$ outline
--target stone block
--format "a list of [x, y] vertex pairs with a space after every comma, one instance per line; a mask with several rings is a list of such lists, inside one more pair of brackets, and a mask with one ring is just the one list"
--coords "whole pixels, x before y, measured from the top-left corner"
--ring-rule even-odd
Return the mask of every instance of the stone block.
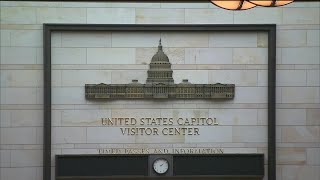
[[258, 116], [257, 123], [258, 121], [257, 125], [268, 125], [268, 110], [266, 109], [258, 109]]
[[209, 117], [214, 118], [212, 117], [217, 118], [218, 123], [223, 126], [226, 125], [257, 125], [257, 109], [209, 109]]
[[[140, 8], [135, 10], [135, 23], [140, 24], [184, 24], [185, 20], [185, 10], [183, 9], [146, 9]], [[134, 19], [133, 22], [134, 24]]]
[[87, 130], [87, 143], [116, 143], [120, 144], [125, 143], [134, 143], [135, 141], [135, 136], [133, 136], [123, 135], [120, 128], [118, 127], [88, 127]]
[[87, 132], [86, 128], [82, 127], [53, 127], [52, 130], [52, 144], [57, 144], [62, 143], [60, 144], [77, 143], [86, 143]]
[[268, 137], [267, 134], [267, 126], [233, 126], [232, 129], [233, 133], [232, 134], [232, 142], [267, 142]]
[[62, 126], [102, 126], [102, 123], [101, 118], [106, 118], [111, 117], [111, 110], [65, 110], [62, 112], [61, 125]]
[[189, 9], [185, 9], [185, 23], [188, 24], [232, 24], [234, 20], [233, 13], [234, 12], [228, 11], [226, 11], [222, 9], [217, 8], [213, 9], [193, 9], [187, 8]]
[[277, 33], [277, 47], [302, 47], [307, 45], [307, 34], [306, 30], [279, 30]]
[[11, 31], [11, 46], [19, 46], [36, 47], [41, 47], [43, 46], [43, 42], [42, 31], [40, 30], [15, 30]]
[[282, 51], [282, 64], [319, 64], [320, 55], [319, 52], [319, 47], [311, 47], [307, 48], [283, 48]]
[[68, 2], [66, 1], [61, 3], [61, 7], [70, 7], [74, 8], [81, 7], [88, 8], [99, 7], [97, 8], [106, 7], [111, 7], [111, 3], [109, 2], [82, 2], [83, 1], [77, 2]]
[[1, 25], [2, 24], [36, 24], [37, 15], [36, 14], [36, 8], [32, 7], [1, 7], [0, 14]]
[[135, 22], [135, 8], [87, 8], [87, 23], [100, 24], [112, 24], [116, 23], [117, 24], [134, 24]]
[[282, 103], [319, 103], [320, 99], [319, 93], [319, 88], [317, 87], [283, 87], [282, 90]]
[[62, 73], [62, 86], [73, 86], [84, 87], [85, 84], [97, 84], [104, 83], [108, 84], [111, 83], [111, 71], [101, 70], [63, 70]]
[[283, 11], [283, 24], [319, 24], [320, 20], [320, 12], [319, 8], [284, 8]]
[[282, 179], [285, 180], [318, 180], [320, 176], [319, 166], [310, 166], [288, 165], [284, 165], [286, 166], [282, 166]]
[[209, 83], [213, 83], [213, 84], [217, 83], [228, 84], [235, 84], [236, 87], [241, 86], [256, 86], [257, 84], [257, 71], [255, 70], [212, 70], [214, 71], [209, 71]]
[[258, 70], [258, 76], [257, 85], [260, 86], [268, 86], [268, 71], [266, 70]]
[[1, 180], [37, 180], [41, 180], [37, 178], [37, 168], [35, 167], [23, 167], [21, 168], [2, 168], [0, 169], [1, 173], [0, 174]]
[[10, 36], [10, 32], [12, 31], [8, 30], [0, 29], [0, 40], [1, 38], [0, 45], [3, 46], [10, 46], [11, 42], [9, 41], [11, 41]]
[[247, 32], [229, 33], [231, 32], [216, 32], [214, 33], [210, 33], [209, 36], [209, 47], [257, 47], [257, 33]]
[[277, 73], [276, 81], [276, 85], [279, 87], [286, 86], [305, 86], [306, 84], [307, 79], [306, 75], [306, 71], [304, 70], [278, 70]]
[[1, 88], [1, 104], [36, 104], [37, 100], [37, 89], [35, 88]]
[[87, 23], [87, 19], [86, 14], [87, 16], [87, 12], [86, 8], [54, 8], [40, 7], [42, 8], [37, 8], [37, 22], [38, 24], [47, 23]]
[[307, 45], [310, 46], [320, 46], [320, 31], [319, 29], [317, 30], [308, 30], [307, 33]]
[[11, 126], [14, 127], [32, 127], [43, 126], [43, 111], [41, 110], [11, 110]]
[[111, 47], [111, 33], [109, 32], [63, 32], [61, 35], [61, 46], [64, 47]]
[[[168, 56], [169, 59], [171, 64], [184, 64], [185, 60], [185, 49], [181, 48], [163, 48], [164, 53]], [[150, 64], [152, 57], [156, 54], [157, 50], [157, 48], [136, 48], [136, 64], [142, 64], [147, 65], [145, 64]]]
[[86, 104], [85, 95], [85, 88], [83, 87], [64, 87], [58, 88], [60, 87], [54, 87], [56, 88], [52, 88], [52, 104]]
[[232, 49], [230, 48], [186, 48], [185, 51], [185, 64], [232, 64]]
[[1, 64], [36, 64], [36, 48], [24, 47], [1, 47]]
[[306, 110], [304, 109], [277, 109], [276, 112], [276, 116], [277, 122], [276, 120], [277, 125], [306, 125]]
[[141, 118], [155, 117], [160, 117], [160, 109], [112, 109], [112, 113], [111, 113], [113, 118], [122, 118], [120, 117], [128, 118], [132, 117], [137, 119], [137, 120]]
[[157, 47], [159, 43], [158, 43], [160, 39], [160, 32], [147, 32], [149, 33], [143, 32], [113, 32], [112, 35], [112, 47]]
[[3, 1], [1, 2], [0, 3], [1, 7], [61, 7], [61, 2], [42, 2], [26, 1]]
[[257, 35], [257, 47], [261, 47], [265, 48], [268, 47], [268, 33], [262, 32], [258, 32]]
[[185, 136], [185, 143], [200, 143], [219, 142], [232, 142], [233, 133], [232, 131], [232, 127], [230, 126], [199, 126], [199, 134], [201, 135], [193, 136]]
[[11, 151], [9, 150], [0, 150], [0, 157], [1, 155], [0, 162], [0, 166], [1, 168], [5, 167], [9, 167], [11, 166], [10, 163], [11, 165], [10, 155]]
[[234, 24], [282, 24], [282, 9], [280, 8], [275, 9], [273, 8], [255, 8], [248, 11], [240, 11], [234, 12]]
[[234, 100], [232, 101], [235, 103], [267, 103], [267, 88], [265, 87], [236, 87], [235, 96]]
[[291, 127], [287, 126], [289, 127], [283, 127], [281, 128], [282, 142], [297, 142], [295, 143], [302, 142], [319, 142], [320, 136], [320, 128], [317, 126], [295, 126]]
[[268, 63], [267, 48], [234, 48], [233, 51], [233, 64], [266, 64]]
[[52, 87], [54, 87], [61, 86], [62, 84], [62, 71], [60, 70], [56, 70], [52, 69], [51, 72], [52, 73], [51, 78]]
[[306, 163], [306, 152], [305, 148], [279, 148], [277, 151], [277, 164], [278, 164], [285, 165], [283, 164], [292, 165], [302, 165]]
[[121, 3], [111, 3], [111, 6], [117, 8], [119, 7], [124, 8], [160, 8], [160, 3], [139, 3], [141, 2], [137, 3], [135, 2], [131, 3], [127, 2], [125, 3], [119, 2]]
[[319, 157], [320, 152], [320, 148], [307, 148], [306, 152], [307, 154], [307, 164], [310, 165], [314, 165], [319, 166], [320, 164], [320, 155]]
[[135, 49], [133, 48], [88, 48], [87, 51], [87, 64], [135, 64]]
[[111, 80], [112, 84], [128, 84], [132, 82], [132, 80], [138, 80], [138, 82], [144, 84], [146, 81], [147, 77], [147, 73], [146, 71], [136, 70], [125, 71], [123, 70], [115, 70], [111, 72], [112, 79]]
[[167, 8], [179, 9], [183, 8], [190, 9], [195, 8], [199, 9], [208, 8], [208, 6], [211, 6], [211, 3], [161, 3], [161, 8], [164, 8], [169, 9]]
[[30, 167], [41, 166], [43, 165], [42, 158], [42, 150], [11, 150], [11, 167]]
[[1, 74], [1, 87], [37, 87], [42, 85], [42, 81], [40, 80], [42, 75], [42, 71], [38, 70], [3, 70], [0, 72]]
[[175, 70], [173, 73], [173, 77], [175, 81], [176, 84], [181, 83], [183, 79], [188, 79], [189, 82], [195, 84], [208, 84], [208, 71], [206, 70]]
[[320, 86], [320, 70], [307, 70], [307, 86]]
[[0, 112], [0, 116], [1, 120], [0, 123], [0, 127], [10, 127], [11, 125], [11, 111], [9, 110], [2, 110], [1, 108]]
[[320, 123], [320, 119], [319, 121], [320, 113], [320, 109], [308, 109], [306, 110], [307, 116], [306, 114], [307, 121], [307, 125], [318, 125], [319, 127]]
[[204, 32], [199, 33], [191, 32], [180, 32], [178, 33], [172, 32], [168, 33], [163, 33], [161, 34], [162, 44], [165, 47], [188, 47], [192, 48], [201, 47], [208, 47], [208, 33]]
[[85, 48], [52, 48], [52, 64], [86, 64], [87, 60], [87, 53]]
[[1, 139], [1, 144], [36, 144], [36, 132], [34, 127], [18, 127], [16, 128], [1, 128], [1, 133], [0, 131]]

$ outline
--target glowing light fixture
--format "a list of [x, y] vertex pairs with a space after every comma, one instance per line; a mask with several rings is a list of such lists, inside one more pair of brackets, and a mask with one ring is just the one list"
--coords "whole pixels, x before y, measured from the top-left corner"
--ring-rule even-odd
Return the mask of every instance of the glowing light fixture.
[[261, 6], [268, 7], [272, 7], [281, 6], [289, 4], [293, 2], [293, 0], [247, 0], [250, 2], [256, 5]]
[[224, 9], [231, 10], [246, 10], [255, 7], [256, 5], [245, 0], [211, 0], [212, 3], [217, 6]]

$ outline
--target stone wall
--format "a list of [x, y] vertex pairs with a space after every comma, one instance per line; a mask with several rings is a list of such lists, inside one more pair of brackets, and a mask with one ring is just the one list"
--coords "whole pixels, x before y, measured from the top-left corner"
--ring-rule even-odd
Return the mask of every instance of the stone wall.
[[[97, 153], [97, 148], [199, 148], [213, 147], [224, 148], [225, 153], [267, 153], [267, 36], [263, 33], [219, 33], [215, 32], [201, 33], [169, 33], [160, 31], [153, 33], [87, 32], [61, 32], [52, 34], [52, 104], [52, 154], [76, 154]], [[251, 10], [238, 12], [222, 10], [207, 3], [82, 3], [60, 2], [1, 2], [1, 140], [1, 180], [42, 180], [43, 108], [42, 23], [133, 24], [260, 24], [273, 23], [277, 25], [277, 180], [317, 180], [320, 176], [320, 92], [319, 10], [320, 3], [296, 3], [280, 8], [255, 8]], [[236, 94], [234, 100], [221, 102], [197, 100], [152, 101], [136, 100], [122, 100], [98, 103], [84, 100], [84, 83], [128, 83], [135, 78], [144, 83], [147, 77], [148, 64], [156, 50], [160, 36], [165, 50], [173, 66], [175, 84], [186, 78], [193, 83], [236, 83]], [[101, 127], [98, 120], [102, 117], [120, 117], [118, 116], [151, 117], [216, 117], [221, 125], [214, 127], [201, 127], [201, 136], [148, 137], [144, 136], [124, 136], [120, 134], [119, 127]]]

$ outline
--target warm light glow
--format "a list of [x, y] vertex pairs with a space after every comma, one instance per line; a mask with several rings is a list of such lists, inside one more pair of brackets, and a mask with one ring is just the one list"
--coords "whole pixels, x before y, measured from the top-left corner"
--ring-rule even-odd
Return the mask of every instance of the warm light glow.
[[233, 0], [235, 1], [231, 0], [211, 0], [212, 3], [217, 6], [225, 9], [232, 10], [245, 10], [255, 7], [256, 5], [244, 0]]
[[293, 2], [293, 0], [247, 0], [250, 2], [257, 5], [261, 6], [272, 7], [277, 6], [281, 6], [286, 5]]

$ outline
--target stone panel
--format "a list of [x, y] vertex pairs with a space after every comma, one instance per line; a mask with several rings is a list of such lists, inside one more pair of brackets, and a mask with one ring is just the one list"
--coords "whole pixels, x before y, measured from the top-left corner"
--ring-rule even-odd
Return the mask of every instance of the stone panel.
[[35, 88], [1, 88], [1, 104], [36, 104], [37, 102], [37, 89]]
[[185, 16], [185, 12], [184, 9], [145, 9], [139, 8], [141, 9], [136, 9], [136, 13], [135, 22], [137, 24], [184, 24], [185, 19], [184, 14]]
[[278, 70], [277, 73], [276, 85], [280, 87], [281, 86], [306, 86], [307, 77], [306, 76], [306, 71], [304, 70]]
[[163, 33], [161, 34], [162, 44], [165, 47], [189, 47], [193, 48], [200, 47], [208, 47], [208, 33], [203, 32], [199, 33], [187, 32], [182, 32], [176, 33], [170, 32], [172, 33]]
[[36, 9], [32, 7], [1, 7], [0, 13], [1, 24], [36, 24]]
[[158, 32], [153, 33], [139, 32], [113, 32], [112, 35], [112, 47], [157, 47], [159, 43], [158, 43], [160, 39], [160, 33]]
[[11, 125], [11, 111], [9, 110], [2, 110], [1, 108], [0, 112], [0, 116], [1, 120], [0, 123], [0, 127], [10, 127]]
[[41, 110], [11, 110], [11, 126], [14, 127], [19, 127], [21, 126], [26, 127], [31, 126], [29, 127], [43, 126], [43, 111]]
[[319, 157], [320, 152], [320, 148], [307, 148], [307, 164], [310, 165], [315, 165], [320, 166], [320, 155]]
[[52, 104], [86, 104], [85, 95], [84, 97], [85, 92], [85, 88], [83, 87], [69, 87], [61, 88], [55, 87], [57, 88], [52, 88]]
[[307, 116], [306, 115], [307, 121], [307, 125], [318, 125], [319, 127], [320, 123], [320, 119], [319, 121], [320, 113], [320, 109], [308, 109], [306, 110]]
[[219, 125], [257, 125], [257, 109], [209, 109], [209, 117], [213, 117], [217, 118]]
[[188, 24], [221, 24], [225, 23], [228, 24], [232, 24], [234, 20], [233, 14], [234, 13], [230, 11], [226, 11], [222, 9], [217, 8], [213, 9], [191, 9], [187, 8], [189, 9], [185, 9], [185, 23]]
[[306, 125], [306, 113], [305, 109], [277, 109], [276, 112], [277, 122], [276, 120], [277, 125]]
[[233, 64], [267, 64], [268, 62], [267, 49], [265, 48], [234, 48], [233, 51]]
[[10, 37], [10, 30], [6, 30], [0, 29], [0, 40], [1, 38], [0, 45], [3, 46], [10, 46], [11, 43], [10, 40], [11, 42]]
[[11, 46], [21, 46], [38, 47], [42, 47], [43, 43], [42, 31], [40, 30], [13, 30], [15, 31], [11, 31]]
[[318, 180], [320, 176], [319, 166], [307, 166], [289, 165], [285, 165], [287, 166], [282, 166], [282, 179], [285, 180]]
[[320, 70], [308, 70], [307, 73], [307, 78], [306, 83], [307, 81], [307, 86], [320, 86]]
[[319, 142], [320, 136], [320, 128], [317, 126], [294, 126], [292, 127], [283, 127], [281, 128], [282, 134], [282, 142]]
[[277, 164], [281, 164], [281, 165], [285, 164], [290, 165], [304, 165], [306, 162], [306, 152], [305, 148], [279, 148], [277, 151]]
[[234, 100], [231, 101], [234, 103], [267, 103], [267, 88], [265, 87], [237, 87], [237, 88], [235, 92], [235, 96]]
[[42, 85], [42, 81], [40, 80], [42, 75], [42, 71], [38, 70], [1, 70], [0, 75], [1, 73], [1, 87], [35, 87], [40, 86]]
[[307, 34], [306, 30], [279, 30], [277, 33], [277, 47], [297, 47], [306, 46], [307, 44]]
[[11, 151], [9, 150], [0, 150], [0, 158], [1, 156], [0, 161], [0, 168], [6, 167], [10, 167], [11, 166], [10, 163], [11, 165], [10, 155]]
[[208, 71], [206, 70], [175, 70], [173, 73], [173, 77], [176, 84], [181, 83], [183, 79], [188, 79], [189, 82], [195, 84], [208, 84]]
[[320, 99], [319, 93], [319, 88], [317, 87], [283, 87], [282, 90], [282, 103], [319, 103]]
[[256, 8], [246, 11], [240, 11], [234, 12], [234, 24], [282, 24], [282, 9], [280, 8]]
[[86, 15], [87, 11], [85, 8], [48, 8], [44, 7], [42, 8], [37, 8], [37, 22], [38, 24], [47, 23], [86, 23], [87, 21]]
[[64, 32], [62, 33], [62, 37], [61, 46], [64, 47], [111, 47], [111, 33], [105, 32], [89, 32], [91, 33], [85, 32]]
[[88, 48], [87, 51], [87, 64], [135, 64], [135, 49], [133, 48]]
[[87, 134], [86, 128], [82, 127], [53, 127], [52, 130], [52, 144], [57, 144], [62, 143], [60, 144], [77, 143], [86, 143], [86, 138]]
[[[283, 24], [319, 24], [320, 20], [320, 12], [319, 8], [283, 8]], [[303, 16], [301, 15], [302, 13], [303, 15]]]
[[87, 8], [87, 23], [100, 24], [134, 24], [135, 22], [135, 9], [133, 8]]
[[1, 180], [40, 180], [40, 178], [37, 178], [37, 168], [35, 167], [25, 167], [21, 168], [1, 168], [1, 172], [0, 174]]
[[87, 53], [85, 48], [52, 48], [52, 64], [86, 64], [87, 58], [86, 60], [86, 55]]
[[236, 87], [241, 86], [256, 86], [257, 84], [257, 71], [255, 70], [212, 70], [214, 71], [209, 71], [209, 83], [213, 83], [213, 84], [217, 83], [228, 84], [235, 84]]
[[18, 128], [1, 128], [0, 136], [1, 140], [1, 144], [36, 144], [36, 133], [35, 128], [27, 127], [20, 127]]
[[101, 120], [101, 118], [104, 118], [111, 117], [111, 110], [64, 110], [62, 113], [61, 126], [100, 126], [102, 125]]
[[232, 64], [232, 49], [230, 48], [186, 48], [185, 51], [185, 63], [188, 64]]
[[307, 33], [307, 45], [310, 46], [320, 46], [320, 31], [319, 29], [317, 30], [308, 30]]
[[138, 70], [132, 70], [128, 71], [120, 70], [115, 70], [111, 72], [112, 79], [111, 80], [112, 84], [128, 84], [132, 82], [132, 80], [138, 80], [138, 82], [144, 84], [146, 81], [147, 77], [147, 73], [146, 71]]
[[36, 48], [24, 47], [1, 47], [1, 64], [36, 64]]
[[42, 150], [12, 150], [11, 153], [11, 166], [14, 167], [29, 167], [42, 166], [43, 162], [42, 161]]
[[73, 86], [84, 87], [85, 84], [96, 84], [105, 83], [107, 84], [111, 83], [111, 71], [99, 70], [63, 70], [62, 73], [62, 86]]
[[188, 8], [196, 8], [198, 9], [207, 8], [213, 5], [210, 3], [161, 3], [161, 8], [171, 8], [175, 9]]
[[234, 142], [267, 142], [267, 126], [233, 126], [232, 129], [233, 133], [232, 140]]
[[282, 64], [319, 64], [320, 55], [319, 52], [319, 47], [310, 47], [308, 48], [282, 48]]
[[257, 47], [257, 33], [247, 32], [231, 33], [225, 32], [227, 33], [217, 32], [215, 33], [210, 33], [209, 36], [209, 47]]

